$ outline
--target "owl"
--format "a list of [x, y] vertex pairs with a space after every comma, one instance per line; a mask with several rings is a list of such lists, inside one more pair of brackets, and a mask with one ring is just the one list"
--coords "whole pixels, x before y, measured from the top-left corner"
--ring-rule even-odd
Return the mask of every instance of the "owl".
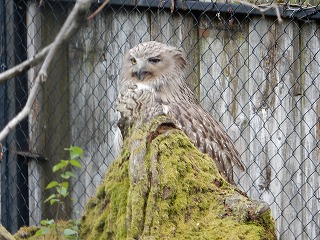
[[183, 131], [191, 140], [198, 149], [212, 158], [222, 176], [230, 183], [234, 184], [233, 175], [233, 167], [234, 165], [243, 170], [245, 169], [240, 160], [240, 157], [231, 139], [216, 119], [213, 118], [207, 111], [202, 108], [191, 89], [187, 85], [185, 74], [187, 63], [183, 51], [174, 47], [154, 41], [139, 44], [128, 51], [124, 56], [123, 65], [118, 78], [118, 96], [116, 102], [116, 107], [121, 116], [120, 126], [123, 128], [139, 120], [146, 121], [162, 114], [167, 116], [174, 121], [175, 125]]

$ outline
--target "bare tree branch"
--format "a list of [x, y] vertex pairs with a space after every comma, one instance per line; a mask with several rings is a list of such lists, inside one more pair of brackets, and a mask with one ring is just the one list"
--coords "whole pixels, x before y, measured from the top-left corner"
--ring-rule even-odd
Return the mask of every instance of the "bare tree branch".
[[91, 1], [87, 0], [78, 0], [75, 6], [72, 11], [69, 15], [62, 28], [56, 37], [54, 42], [48, 53], [47, 57], [46, 57], [40, 70], [38, 76], [41, 76], [40, 77], [43, 82], [46, 81], [47, 77], [47, 71], [58, 49], [70, 39], [73, 34], [75, 34], [84, 23], [86, 20], [86, 14], [91, 4]]
[[16, 76], [36, 65], [43, 61], [43, 60], [46, 56], [48, 52], [51, 47], [51, 45], [48, 45], [48, 46], [44, 48], [38, 53], [31, 58], [23, 62], [16, 66], [9, 69], [4, 72], [0, 73], [0, 83], [5, 82], [5, 81], [15, 77]]
[[279, 23], [281, 23], [283, 21], [281, 17], [280, 11], [278, 7], [280, 7], [276, 4], [260, 5], [256, 5], [252, 3], [246, 1], [240, 0], [239, 2], [244, 5], [246, 5], [256, 9], [262, 13], [263, 13], [269, 10], [270, 9], [274, 9], [274, 10], [276, 13], [277, 18]]
[[[40, 88], [41, 84], [46, 81], [47, 77], [47, 71], [53, 59], [59, 48], [69, 41], [72, 36], [77, 32], [84, 23], [86, 19], [87, 12], [91, 4], [91, 0], [78, 0], [75, 5], [53, 43], [41, 51], [36, 58], [38, 60], [33, 60], [27, 61], [21, 64], [16, 67], [16, 71], [21, 71], [19, 67], [26, 69], [28, 65], [29, 67], [36, 63], [41, 61], [44, 57], [46, 55], [46, 51], [48, 51], [47, 55], [45, 59], [30, 91], [28, 99], [26, 104], [22, 111], [10, 121], [0, 133], [0, 143], [5, 138], [14, 127], [26, 117], [28, 116], [31, 111], [32, 105]], [[7, 73], [7, 80], [10, 76], [14, 76]]]

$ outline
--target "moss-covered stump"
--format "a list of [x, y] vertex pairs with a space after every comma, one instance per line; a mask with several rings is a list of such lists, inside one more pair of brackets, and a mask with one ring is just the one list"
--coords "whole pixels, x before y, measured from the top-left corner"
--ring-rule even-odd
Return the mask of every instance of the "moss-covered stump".
[[172, 123], [164, 117], [160, 117], [155, 120], [140, 127], [133, 128], [132, 132], [126, 140], [121, 155], [112, 165], [109, 169], [102, 184], [95, 195], [89, 202], [80, 227], [80, 239], [105, 239], [276, 239], [275, 226], [268, 207], [265, 202], [252, 201], [238, 189], [225, 181], [220, 175], [212, 160], [196, 149], [183, 132], [174, 128]]

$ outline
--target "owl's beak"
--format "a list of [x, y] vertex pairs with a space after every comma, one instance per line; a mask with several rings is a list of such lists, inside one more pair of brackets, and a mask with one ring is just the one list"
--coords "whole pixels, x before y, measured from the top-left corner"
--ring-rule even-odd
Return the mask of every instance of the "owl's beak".
[[145, 77], [145, 76], [150, 72], [146, 71], [145, 67], [138, 67], [136, 71], [134, 71], [134, 73], [138, 79], [138, 80], [143, 81], [143, 80]]
[[138, 79], [141, 81], [142, 81], [147, 73], [148, 72], [142, 71], [138, 71], [136, 74]]

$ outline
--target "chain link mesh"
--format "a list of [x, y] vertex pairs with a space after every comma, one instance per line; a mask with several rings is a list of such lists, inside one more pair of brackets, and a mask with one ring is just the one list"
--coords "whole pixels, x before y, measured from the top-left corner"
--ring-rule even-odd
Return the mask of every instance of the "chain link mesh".
[[[85, 150], [85, 156], [80, 160], [83, 166], [81, 170], [74, 169], [77, 178], [72, 184], [71, 196], [77, 201], [66, 203], [62, 217], [78, 218], [83, 213], [87, 199], [94, 194], [105, 172], [115, 156], [114, 141], [117, 119], [114, 103], [117, 95], [116, 80], [124, 53], [139, 42], [153, 40], [164, 42], [184, 49], [190, 66], [187, 71], [187, 79], [202, 105], [222, 123], [236, 144], [247, 172], [236, 172], [238, 186], [252, 198], [265, 200], [270, 204], [273, 216], [276, 221], [277, 233], [280, 239], [317, 239], [320, 234], [319, 200], [320, 122], [320, 35], [318, 6], [310, 7], [305, 3], [298, 5], [285, 5], [288, 12], [283, 22], [279, 23], [274, 14], [253, 13], [251, 6], [186, 1], [181, 8], [170, 13], [170, 9], [160, 6], [158, 1], [147, 2], [140, 6], [114, 1], [94, 19], [84, 26], [67, 47], [59, 52], [49, 73], [49, 78], [35, 101], [31, 115], [11, 133], [3, 144], [4, 153], [1, 165], [1, 220], [3, 225], [13, 232], [23, 225], [38, 225], [40, 220], [55, 215], [43, 201], [50, 193], [44, 190], [46, 184], [56, 178], [51, 169], [58, 161], [66, 157], [65, 147], [76, 145]], [[73, 6], [73, 2], [63, 1], [1, 1], [0, 9], [0, 42], [1, 72], [32, 56], [53, 40]], [[0, 122], [2, 127], [21, 110], [27, 99], [29, 89], [39, 69], [38, 65], [25, 73], [0, 85]]]

